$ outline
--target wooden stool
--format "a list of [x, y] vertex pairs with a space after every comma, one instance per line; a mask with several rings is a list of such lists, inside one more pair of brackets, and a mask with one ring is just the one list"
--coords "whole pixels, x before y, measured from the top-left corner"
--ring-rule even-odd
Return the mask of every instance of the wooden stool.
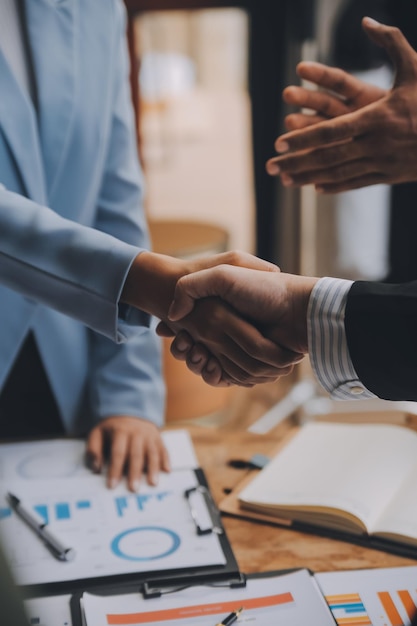
[[228, 249], [229, 235], [225, 229], [214, 224], [187, 220], [155, 220], [149, 219], [148, 222], [154, 251], [160, 253], [184, 259], [223, 252]]

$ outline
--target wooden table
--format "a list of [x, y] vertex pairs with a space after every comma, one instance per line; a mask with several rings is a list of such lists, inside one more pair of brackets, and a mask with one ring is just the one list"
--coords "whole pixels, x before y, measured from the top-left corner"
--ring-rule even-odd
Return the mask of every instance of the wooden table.
[[[226, 531], [231, 543], [241, 571], [248, 573], [290, 568], [306, 567], [316, 572], [323, 571], [409, 565], [415, 565], [416, 561], [343, 542], [254, 522], [225, 516], [223, 520]], [[255, 453], [270, 454], [291, 426], [282, 424], [272, 435], [254, 435], [245, 431], [231, 430], [193, 426], [189, 428], [201, 466], [205, 471], [214, 498], [217, 503], [225, 496], [225, 490], [235, 487], [245, 475], [247, 470], [234, 469], [228, 466], [230, 458], [248, 459]]]

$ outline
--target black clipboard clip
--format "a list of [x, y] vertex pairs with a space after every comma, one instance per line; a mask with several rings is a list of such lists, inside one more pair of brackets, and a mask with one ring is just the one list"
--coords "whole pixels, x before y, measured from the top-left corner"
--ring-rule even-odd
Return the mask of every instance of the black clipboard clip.
[[213, 500], [209, 489], [203, 485], [199, 485], [186, 490], [184, 494], [190, 509], [190, 513], [195, 525], [196, 529], [198, 535], [204, 535], [214, 533], [219, 535], [225, 533], [221, 523], [219, 511]]
[[213, 581], [194, 580], [184, 584], [172, 585], [172, 582], [165, 581], [151, 580], [147, 581], [142, 585], [141, 592], [144, 599], [151, 599], [158, 598], [165, 595], [182, 591], [196, 585], [205, 586], [215, 588], [226, 588], [233, 589], [246, 587], [247, 579], [246, 575], [240, 572], [236, 572], [232, 577]]

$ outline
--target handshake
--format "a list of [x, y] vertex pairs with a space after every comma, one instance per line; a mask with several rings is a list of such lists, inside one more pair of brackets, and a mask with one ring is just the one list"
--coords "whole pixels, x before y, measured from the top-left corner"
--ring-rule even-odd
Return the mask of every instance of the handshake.
[[184, 261], [151, 252], [142, 252], [134, 260], [124, 286], [121, 300], [159, 318], [158, 335], [173, 338], [171, 352], [177, 359], [186, 361], [188, 368], [213, 386], [241, 385], [249, 387], [259, 383], [270, 382], [291, 372], [295, 364], [300, 362], [308, 351], [307, 330], [307, 309], [310, 295], [317, 279], [281, 273], [277, 266], [246, 253], [231, 252], [193, 261]]

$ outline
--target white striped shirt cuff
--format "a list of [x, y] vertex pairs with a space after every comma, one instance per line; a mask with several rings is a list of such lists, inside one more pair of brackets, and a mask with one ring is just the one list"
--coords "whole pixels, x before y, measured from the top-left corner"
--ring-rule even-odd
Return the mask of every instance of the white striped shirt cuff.
[[320, 279], [316, 284], [311, 294], [308, 307], [307, 320], [309, 352], [312, 368], [319, 382], [330, 394], [332, 398], [345, 400], [350, 399], [362, 399], [376, 397], [373, 393], [368, 390], [359, 379], [351, 360], [348, 348], [344, 324], [345, 310], [348, 293], [353, 281], [325, 277]]

